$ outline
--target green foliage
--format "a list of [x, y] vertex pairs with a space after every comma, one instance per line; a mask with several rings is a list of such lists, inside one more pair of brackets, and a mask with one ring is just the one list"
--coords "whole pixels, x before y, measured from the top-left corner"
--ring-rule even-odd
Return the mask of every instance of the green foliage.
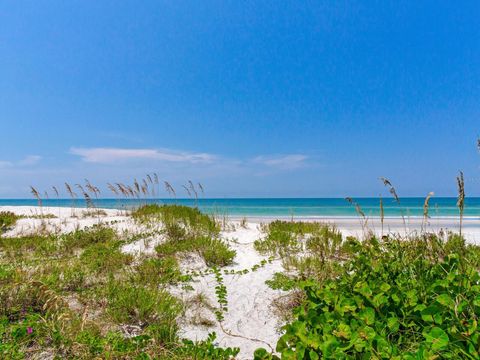
[[218, 268], [213, 268], [213, 270], [217, 284], [215, 287], [215, 292], [219, 306], [219, 309], [215, 311], [215, 315], [218, 321], [220, 322], [224, 320], [224, 313], [228, 312], [227, 287], [224, 284], [222, 275]]
[[92, 227], [70, 233], [62, 236], [61, 242], [66, 251], [71, 251], [81, 249], [83, 249], [90, 245], [94, 244], [103, 243], [110, 243], [114, 242], [118, 239], [117, 235], [113, 229], [103, 225], [94, 225]]
[[220, 228], [213, 217], [203, 213], [199, 209], [186, 206], [176, 205], [162, 205], [153, 204], [149, 205], [145, 205], [139, 208], [132, 213], [132, 217], [137, 221], [141, 223], [158, 222], [162, 222], [168, 229], [168, 226], [177, 225], [183, 227], [188, 232], [193, 232], [198, 235], [199, 234], [214, 236], [218, 235]]
[[216, 338], [216, 334], [214, 332], [209, 334], [207, 339], [203, 341], [195, 342], [188, 340], [183, 340], [184, 345], [179, 352], [179, 354], [183, 355], [187, 358], [197, 359], [214, 360], [224, 360], [233, 359], [239, 353], [240, 349], [238, 348], [219, 348], [214, 345], [214, 342]]
[[110, 242], [105, 243], [94, 243], [90, 245], [84, 250], [80, 256], [80, 261], [84, 262], [89, 270], [94, 273], [102, 273], [100, 272], [108, 273], [114, 271], [132, 263], [133, 259], [133, 256], [129, 254], [125, 254], [120, 251], [117, 244]]
[[228, 245], [219, 238], [220, 227], [211, 216], [201, 213], [198, 209], [185, 206], [173, 205], [146, 205], [141, 207], [132, 213], [133, 218], [142, 223], [148, 223], [154, 221], [162, 222], [166, 241], [156, 247], [157, 253], [161, 256], [173, 256], [179, 253], [194, 252], [198, 253], [205, 261], [208, 266], [225, 266], [231, 264], [235, 255], [235, 251], [230, 249]]
[[283, 257], [294, 254], [306, 249], [321, 254], [327, 255], [338, 249], [342, 244], [342, 236], [340, 232], [334, 228], [326, 224], [306, 222], [291, 222], [278, 220], [268, 224], [265, 228], [267, 235], [263, 239], [255, 241], [255, 247], [257, 251]]
[[40, 256], [48, 256], [57, 251], [57, 237], [50, 235], [27, 235], [29, 236], [13, 237], [0, 237], [0, 248], [5, 252], [7, 256], [12, 257], [19, 258], [27, 256], [29, 254], [34, 254]]
[[274, 229], [270, 229], [267, 235], [264, 239], [260, 240], [256, 240], [254, 244], [256, 250], [263, 254], [271, 254], [281, 256], [283, 256], [301, 251], [301, 243], [292, 233], [278, 230]]
[[[188, 359], [192, 358], [221, 359], [231, 359], [238, 353], [238, 349], [220, 349], [214, 343], [214, 335], [201, 342], [182, 342], [178, 337], [177, 319], [184, 306], [166, 290], [168, 285], [190, 280], [190, 276], [181, 273], [175, 254], [182, 252], [196, 252], [206, 259], [207, 263], [222, 266], [231, 262], [235, 254], [218, 236], [218, 229], [210, 218], [181, 209], [176, 212], [196, 214], [190, 217], [169, 214], [171, 221], [165, 227], [167, 238], [163, 253], [157, 258], [136, 258], [119, 250], [125, 242], [121, 235], [106, 225], [99, 225], [62, 235], [33, 235], [18, 237], [0, 237], [0, 358], [11, 359], [29, 358], [35, 352], [49, 358], [82, 359], [104, 358], [119, 359]], [[128, 336], [122, 331], [133, 326], [139, 335], [132, 334]], [[146, 234], [140, 234], [138, 238], [145, 238]]]
[[148, 258], [136, 266], [136, 272], [133, 281], [142, 284], [144, 284], [156, 287], [160, 284], [174, 284], [187, 279], [182, 273], [181, 273], [178, 262], [175, 257], [170, 256], [166, 256], [162, 258]]
[[199, 254], [205, 261], [208, 266], [225, 266], [231, 264], [236, 254], [234, 250], [230, 249], [228, 245], [223, 241], [219, 239], [204, 236], [200, 237], [186, 237], [180, 240], [173, 240], [171, 239], [157, 246], [156, 249], [157, 253], [162, 256], [167, 256], [174, 255], [178, 253], [195, 252]]
[[288, 271], [293, 271], [299, 279], [315, 279], [320, 282], [336, 276], [340, 270], [340, 266], [341, 262], [349, 258], [351, 254], [355, 251], [352, 247], [350, 239], [344, 241], [340, 232], [335, 228], [326, 224], [306, 222], [298, 222], [274, 221], [265, 227], [266, 235], [263, 239], [257, 240], [254, 245], [257, 251], [264, 254], [270, 254], [282, 258], [284, 267]]
[[207, 266], [218, 266], [223, 267], [232, 264], [234, 259], [236, 255], [236, 251], [229, 248], [229, 246], [223, 241], [219, 239], [215, 239], [204, 237], [196, 239], [196, 245], [199, 252], [206, 262]]
[[[437, 358], [465, 358], [476, 359], [480, 356], [477, 351], [480, 338], [477, 321], [480, 311], [480, 275], [468, 256], [463, 256], [467, 250], [463, 242], [451, 236], [446, 242], [437, 237], [425, 237], [408, 240], [387, 239], [380, 241], [373, 239], [357, 246], [358, 253], [349, 261], [344, 264], [343, 271], [339, 277], [327, 280], [322, 284], [315, 282], [305, 282], [303, 286], [307, 296], [306, 302], [296, 310], [296, 320], [285, 326], [285, 333], [276, 346], [283, 359], [356, 358], [416, 359]], [[264, 350], [257, 350], [256, 359], [274, 358]]]
[[279, 289], [284, 291], [288, 291], [292, 290], [296, 287], [298, 286], [298, 282], [299, 281], [294, 278], [283, 273], [278, 273], [274, 273], [273, 279], [265, 281], [265, 283], [271, 288], [277, 290]]
[[139, 324], [147, 328], [147, 332], [151, 335], [158, 341], [165, 344], [169, 344], [175, 341], [177, 329], [176, 318], [181, 310], [181, 306], [179, 302], [166, 291], [144, 287], [139, 284], [128, 284], [113, 280], [108, 283], [107, 295], [108, 305], [107, 312], [113, 320], [119, 323], [135, 324]]
[[15, 225], [19, 217], [12, 212], [7, 211], [4, 211], [0, 212], [0, 233], [2, 233]]
[[312, 233], [326, 225], [316, 222], [289, 221], [276, 220], [268, 224], [268, 230], [271, 231], [286, 232], [291, 233], [297, 235], [303, 235]]
[[265, 238], [255, 241], [255, 249], [261, 253], [266, 254], [277, 255], [283, 257], [293, 253], [297, 253], [303, 249], [303, 241], [306, 235], [318, 230], [323, 225], [316, 223], [286, 221], [277, 220], [270, 223], [264, 227], [264, 230], [267, 234]]

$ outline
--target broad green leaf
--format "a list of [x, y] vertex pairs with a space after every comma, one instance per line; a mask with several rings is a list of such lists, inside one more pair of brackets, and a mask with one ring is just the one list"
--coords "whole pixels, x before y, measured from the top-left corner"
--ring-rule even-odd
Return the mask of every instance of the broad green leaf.
[[368, 307], [361, 310], [358, 317], [362, 320], [368, 325], [372, 325], [374, 323], [375, 319], [375, 310], [372, 308]]
[[429, 332], [425, 332], [424, 334], [425, 338], [428, 343], [431, 343], [432, 350], [437, 350], [441, 349], [445, 347], [449, 344], [449, 338], [445, 331], [442, 329], [438, 327], [433, 327]]
[[386, 283], [382, 283], [382, 286], [381, 284], [380, 288], [383, 292], [387, 292], [391, 287], [390, 285]]
[[336, 337], [345, 339], [349, 339], [351, 335], [351, 331], [350, 327], [346, 324], [341, 323], [338, 327], [333, 333]]
[[397, 317], [389, 317], [387, 320], [387, 325], [390, 330], [394, 332], [396, 332], [399, 328], [399, 322]]
[[442, 305], [449, 308], [454, 308], [455, 304], [454, 300], [447, 294], [442, 294], [437, 296], [436, 301]]

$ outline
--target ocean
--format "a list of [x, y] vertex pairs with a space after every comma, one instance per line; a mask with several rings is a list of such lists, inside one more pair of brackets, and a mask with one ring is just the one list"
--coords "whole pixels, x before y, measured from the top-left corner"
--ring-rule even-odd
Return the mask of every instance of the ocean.
[[[342, 198], [207, 198], [196, 201], [191, 199], [99, 199], [94, 201], [95, 206], [99, 208], [114, 208], [118, 209], [133, 208], [146, 203], [173, 204], [192, 206], [198, 206], [202, 211], [212, 214], [231, 216], [237, 217], [241, 216], [266, 217], [347, 217], [358, 216], [354, 207]], [[383, 199], [385, 217], [412, 216], [423, 216], [423, 210], [424, 198], [411, 197], [400, 199], [400, 205], [390, 198]], [[459, 212], [456, 206], [456, 198], [450, 197], [433, 197], [430, 201], [429, 215], [433, 217], [437, 216], [444, 217], [453, 217], [458, 216]], [[357, 198], [355, 199], [367, 217], [380, 216], [380, 198]], [[42, 201], [42, 206], [81, 207], [86, 207], [85, 200], [76, 199], [74, 204], [71, 199], [46, 199]], [[480, 217], [480, 198], [473, 197], [465, 199], [465, 217]], [[39, 204], [36, 199], [0, 199], [0, 206], [34, 206]]]

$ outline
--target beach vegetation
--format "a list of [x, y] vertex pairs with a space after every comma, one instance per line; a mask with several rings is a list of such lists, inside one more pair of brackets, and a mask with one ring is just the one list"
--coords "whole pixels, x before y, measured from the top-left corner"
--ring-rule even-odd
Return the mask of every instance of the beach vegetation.
[[131, 213], [132, 216], [137, 222], [145, 224], [152, 223], [161, 223], [169, 230], [173, 227], [180, 227], [186, 230], [185, 232], [201, 235], [212, 236], [217, 236], [220, 230], [220, 226], [212, 216], [202, 213], [198, 208], [179, 205], [168, 205], [149, 204], [140, 207]]
[[281, 272], [278, 272], [274, 273], [273, 278], [269, 280], [266, 280], [266, 284], [271, 288], [275, 290], [279, 289], [285, 291], [289, 291], [297, 287], [298, 280], [293, 277]]
[[4, 232], [10, 228], [14, 226], [19, 218], [15, 213], [8, 211], [3, 211], [1, 212], [0, 213], [0, 233]]
[[[157, 216], [168, 224], [161, 232], [165, 239], [150, 256], [136, 256], [122, 251], [122, 246], [154, 234], [159, 235], [156, 231], [131, 235], [115, 230], [114, 224], [103, 223], [66, 233], [35, 233], [12, 237], [0, 236], [0, 358], [29, 358], [33, 353], [48, 357], [85, 359], [98, 358], [187, 359], [191, 358], [220, 359], [232, 359], [240, 349], [217, 347], [214, 334], [202, 341], [182, 340], [179, 335], [178, 319], [185, 310], [186, 303], [171, 294], [168, 287], [177, 284], [186, 284], [193, 278], [181, 270], [178, 259], [186, 253], [195, 253], [204, 259], [207, 266], [222, 266], [232, 263], [235, 253], [219, 236], [219, 228], [213, 219], [199, 212], [174, 206], [172, 210], [163, 206], [159, 212], [155, 207], [143, 209], [144, 213], [138, 215], [153, 218]], [[16, 223], [8, 220], [7, 225], [12, 228]], [[4, 219], [18, 218], [7, 214]]]
[[226, 242], [219, 237], [220, 229], [219, 225], [214, 218], [201, 212], [198, 208], [176, 205], [163, 205], [151, 204], [140, 207], [132, 213], [132, 217], [140, 224], [148, 224], [157, 223], [162, 225], [160, 233], [165, 237], [165, 241], [155, 247], [158, 256], [163, 257], [169, 257], [189, 253], [194, 253], [202, 257], [207, 266], [217, 266], [222, 267], [232, 263], [236, 253], [230, 248]]
[[168, 237], [166, 241], [156, 246], [155, 250], [159, 256], [173, 256], [177, 254], [188, 253], [195, 253], [201, 256], [205, 262], [207, 266], [218, 266], [222, 267], [232, 264], [236, 254], [235, 250], [231, 249], [223, 240], [216, 238], [212, 238], [205, 236], [185, 236], [181, 237]]
[[289, 272], [288, 276], [298, 280], [304, 280], [308, 278], [315, 279], [319, 281], [329, 277], [336, 276], [341, 262], [347, 260], [354, 249], [350, 239], [343, 239], [342, 234], [334, 227], [328, 224], [309, 222], [303, 222], [281, 221], [277, 220], [270, 223], [264, 227], [265, 236], [261, 239], [257, 240], [254, 245], [256, 250], [263, 254], [267, 254], [279, 257], [282, 261], [285, 269]]
[[[477, 342], [480, 336], [476, 321], [480, 313], [479, 299], [478, 246], [467, 245], [459, 235], [447, 234], [442, 237], [432, 235], [401, 239], [386, 237], [379, 239], [374, 237], [358, 243], [350, 258], [341, 264], [339, 275], [321, 282], [306, 280], [299, 286], [306, 293], [306, 300], [294, 310], [296, 319], [284, 327], [285, 333], [277, 344], [277, 350], [284, 359], [353, 358], [396, 358], [403, 359], [426, 358], [479, 358]], [[264, 350], [257, 350], [256, 359], [277, 358]]]

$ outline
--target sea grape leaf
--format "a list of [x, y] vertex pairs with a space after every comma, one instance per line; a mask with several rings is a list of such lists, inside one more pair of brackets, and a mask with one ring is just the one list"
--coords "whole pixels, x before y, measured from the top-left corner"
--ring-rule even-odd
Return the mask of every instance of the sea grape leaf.
[[447, 334], [446, 334], [444, 330], [438, 327], [434, 327], [428, 332], [424, 332], [424, 336], [427, 342], [431, 344], [432, 350], [439, 350], [446, 347], [449, 343], [449, 338]]

